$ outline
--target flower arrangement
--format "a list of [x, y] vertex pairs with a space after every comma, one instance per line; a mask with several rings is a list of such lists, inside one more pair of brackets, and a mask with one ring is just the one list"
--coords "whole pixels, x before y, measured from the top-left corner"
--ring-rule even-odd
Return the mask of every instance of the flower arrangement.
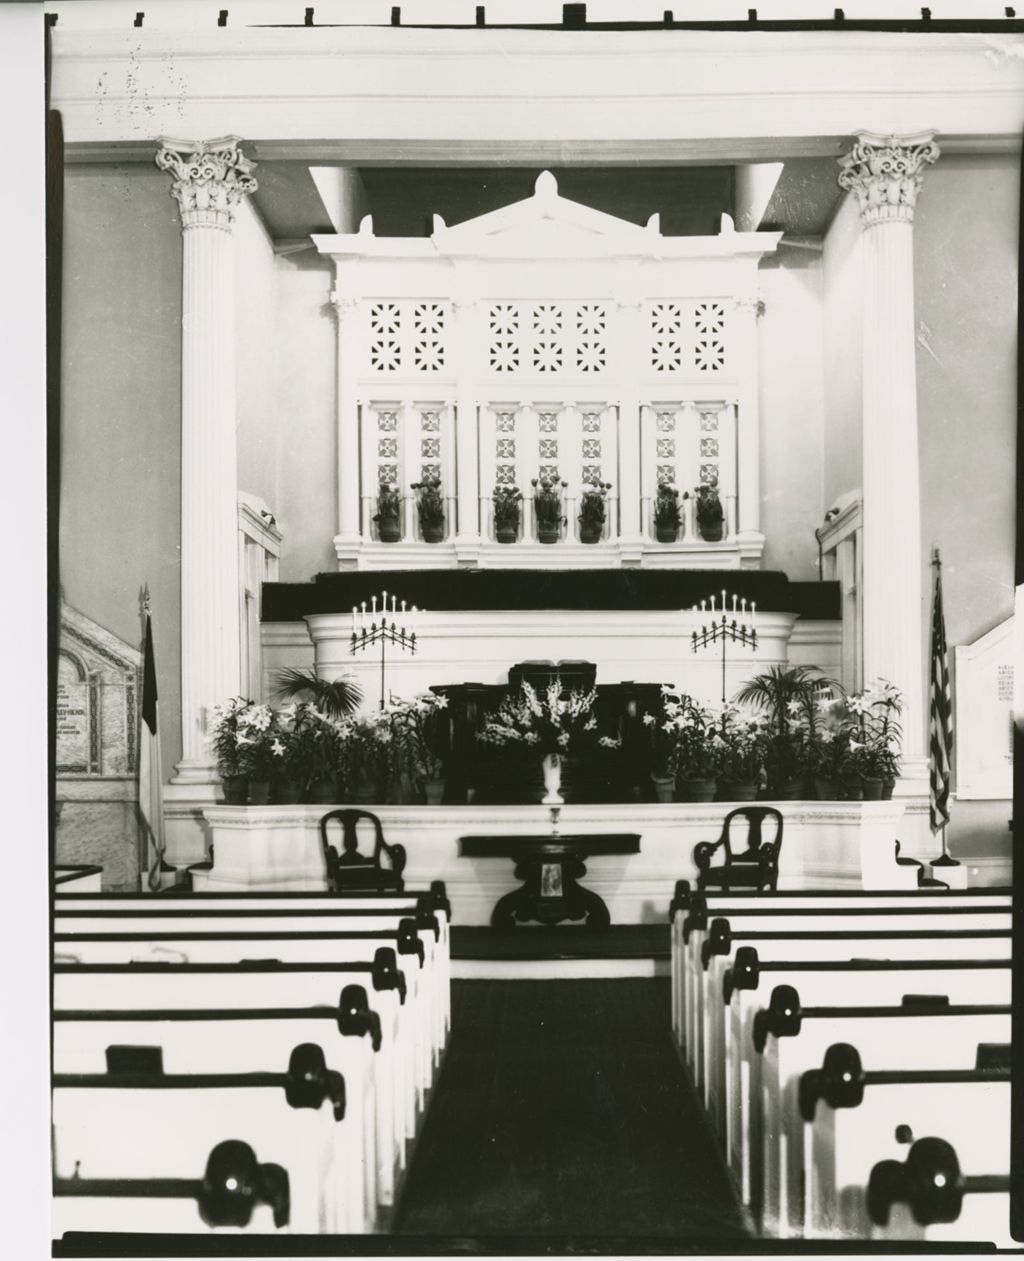
[[[518, 694], [508, 694], [476, 735], [478, 740], [500, 747], [520, 746], [533, 751], [542, 757], [564, 757], [584, 733], [597, 731], [597, 719], [592, 709], [597, 697], [596, 688], [586, 692], [574, 689], [566, 692], [557, 678], [540, 694], [528, 683], [523, 683]], [[600, 743], [604, 747], [611, 747], [606, 736]]]
[[567, 486], [566, 482], [547, 478], [531, 479], [531, 484], [534, 490], [533, 499], [538, 529], [542, 531], [557, 532], [565, 522], [562, 503], [563, 493]]
[[687, 780], [715, 778], [716, 770], [716, 752], [714, 741], [717, 731], [715, 714], [688, 695], [677, 693], [674, 689], [663, 686], [660, 718], [650, 714], [644, 716], [644, 723], [651, 728], [655, 740], [654, 761], [655, 767], [664, 766], [665, 772]]
[[[654, 522], [656, 531], [660, 534], [671, 535], [673, 540], [678, 533], [682, 519], [680, 494], [677, 488], [666, 482], [661, 482], [658, 486], [654, 509]], [[685, 492], [681, 498], [685, 499], [689, 497]]]
[[411, 483], [411, 489], [415, 492], [420, 525], [424, 536], [439, 535], [443, 532], [445, 516], [444, 500], [442, 495], [440, 478], [427, 476], [419, 482]]
[[599, 537], [604, 527], [607, 513], [607, 495], [611, 487], [610, 483], [595, 482], [587, 484], [581, 495], [578, 519], [582, 539], [588, 536]]
[[496, 533], [517, 534], [520, 522], [522, 494], [517, 486], [497, 485], [494, 489], [492, 497], [494, 525]]
[[695, 492], [697, 521], [702, 535], [706, 540], [715, 541], [721, 538], [724, 513], [719, 493], [718, 478], [713, 476], [709, 480], [696, 488]]
[[255, 703], [245, 698], [237, 697], [215, 707], [212, 741], [218, 764], [218, 769], [222, 778], [243, 776], [253, 780], [269, 780], [277, 761], [284, 751], [280, 738], [280, 729], [275, 715], [269, 706]]
[[338, 722], [338, 767], [347, 790], [355, 795], [364, 789], [375, 788], [382, 777], [386, 778], [392, 769], [394, 735], [387, 709], [344, 719]]

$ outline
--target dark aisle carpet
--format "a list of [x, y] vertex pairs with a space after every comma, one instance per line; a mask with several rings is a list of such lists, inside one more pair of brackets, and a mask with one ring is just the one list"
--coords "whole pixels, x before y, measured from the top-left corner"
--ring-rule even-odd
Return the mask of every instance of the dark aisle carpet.
[[528, 1236], [673, 1239], [691, 1247], [705, 1240], [723, 1245], [746, 1238], [742, 1220], [694, 1094], [685, 1079], [671, 1041], [668, 980], [657, 979], [573, 980], [557, 981], [455, 981], [452, 986], [452, 1034], [442, 1075], [432, 1098], [394, 1222], [394, 1233], [467, 1237]]

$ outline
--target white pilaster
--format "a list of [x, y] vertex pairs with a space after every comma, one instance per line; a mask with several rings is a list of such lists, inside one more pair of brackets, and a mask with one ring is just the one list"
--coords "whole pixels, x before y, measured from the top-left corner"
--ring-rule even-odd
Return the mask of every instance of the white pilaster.
[[617, 372], [620, 393], [618, 407], [618, 449], [619, 485], [615, 488], [619, 499], [619, 546], [622, 563], [626, 565], [639, 565], [644, 543], [641, 515], [641, 394], [639, 366], [643, 360], [643, 305], [638, 297], [630, 295], [617, 303], [619, 350]]
[[[360, 354], [359, 325], [360, 305], [358, 300], [334, 289], [330, 295], [337, 319], [337, 345], [338, 485], [339, 491], [338, 514], [338, 532], [334, 541], [340, 568], [356, 568], [362, 537], [361, 531], [359, 454], [360, 432], [359, 393], [358, 389]], [[368, 493], [377, 493], [375, 486]]]
[[181, 459], [181, 578], [182, 760], [176, 768], [175, 782], [208, 782], [215, 776], [215, 761], [207, 740], [209, 710], [241, 689], [237, 505], [234, 300], [232, 227], [235, 210], [244, 195], [256, 190], [252, 163], [241, 154], [236, 136], [205, 142], [161, 140], [155, 163], [173, 176], [172, 193], [179, 203], [183, 236]]
[[456, 386], [455, 427], [456, 500], [458, 525], [455, 539], [456, 553], [460, 564], [473, 565], [477, 562], [481, 538], [480, 527], [479, 436], [478, 405], [476, 386], [478, 358], [477, 351], [477, 303], [464, 297], [454, 302], [455, 350], [458, 375]]
[[913, 213], [925, 166], [935, 161], [940, 153], [931, 133], [899, 137], [860, 132], [852, 150], [841, 159], [840, 185], [858, 196], [864, 233], [863, 418], [863, 677], [869, 685], [878, 676], [895, 684], [904, 694], [904, 789], [919, 790], [925, 778], [924, 626], [914, 320]]
[[758, 369], [759, 357], [758, 322], [764, 308], [763, 301], [754, 295], [738, 299], [730, 316], [734, 325], [729, 341], [739, 359], [742, 369], [738, 407], [733, 409], [734, 416], [723, 415], [720, 424], [731, 425], [736, 451], [736, 499], [735, 504], [736, 540], [741, 550], [741, 565], [745, 568], [758, 568], [766, 539], [760, 528], [760, 457]]

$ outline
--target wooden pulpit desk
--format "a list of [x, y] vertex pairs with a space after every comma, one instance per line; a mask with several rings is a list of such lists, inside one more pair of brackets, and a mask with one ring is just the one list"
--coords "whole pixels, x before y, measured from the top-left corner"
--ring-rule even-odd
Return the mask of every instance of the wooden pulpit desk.
[[515, 877], [523, 881], [522, 887], [500, 897], [492, 912], [491, 923], [496, 929], [511, 930], [517, 922], [532, 920], [545, 924], [583, 920], [586, 928], [604, 928], [610, 924], [609, 912], [601, 897], [576, 882], [586, 874], [584, 859], [598, 855], [629, 855], [640, 853], [640, 834], [570, 834], [507, 836], [465, 836], [460, 838], [460, 853], [463, 857], [512, 859], [515, 863]]

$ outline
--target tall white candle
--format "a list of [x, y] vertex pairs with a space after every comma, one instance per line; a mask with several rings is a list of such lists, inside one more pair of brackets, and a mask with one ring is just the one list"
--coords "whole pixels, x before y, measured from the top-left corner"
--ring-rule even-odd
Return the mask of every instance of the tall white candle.
[[397, 615], [397, 597], [393, 595], [392, 598], [392, 613]]
[[732, 598], [732, 609], [734, 616], [737, 611], [737, 596], [734, 594]]
[[721, 596], [722, 594], [722, 609], [723, 613], [727, 612], [727, 601], [726, 590], [722, 588]]
[[751, 628], [752, 630], [756, 629], [756, 602], [751, 601]]
[[376, 609], [377, 597], [373, 595], [372, 600], [372, 615], [375, 620], [376, 617]]
[[715, 611], [715, 597], [713, 594], [710, 598], [710, 610], [713, 614]]
[[706, 600], [702, 598], [701, 605], [701, 611], [702, 613], [706, 611]]
[[361, 628], [365, 631], [366, 623], [366, 603], [364, 600], [361, 604]]
[[741, 601], [741, 611], [745, 616], [746, 610], [746, 599], [744, 596]]

